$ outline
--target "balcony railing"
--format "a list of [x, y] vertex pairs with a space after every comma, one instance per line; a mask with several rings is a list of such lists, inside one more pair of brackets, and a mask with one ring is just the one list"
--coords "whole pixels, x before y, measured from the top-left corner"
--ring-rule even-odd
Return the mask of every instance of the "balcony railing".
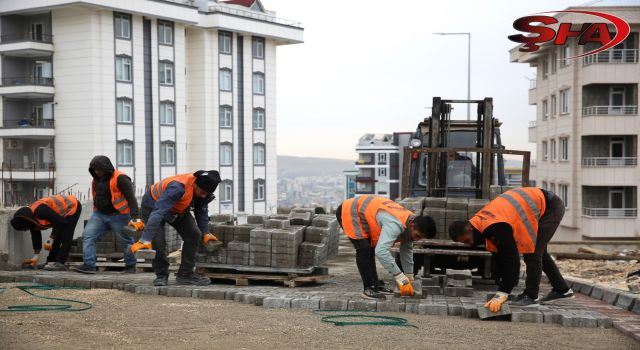
[[48, 43], [52, 43], [52, 35], [48, 34], [37, 33], [31, 32], [24, 32], [26, 33], [10, 34], [0, 35], [0, 42], [4, 44], [5, 43], [9, 43], [29, 41], [36, 42]]
[[529, 128], [535, 128], [536, 126], [536, 121], [530, 121], [529, 124]]
[[39, 119], [25, 118], [20, 120], [12, 120], [4, 121], [2, 128], [7, 129], [12, 128], [54, 128], [54, 119]]
[[638, 115], [638, 105], [627, 105], [625, 106], [593, 106], [583, 107], [583, 116], [613, 115]]
[[583, 216], [594, 217], [607, 217], [611, 218], [628, 217], [637, 217], [637, 208], [589, 208], [583, 207], [582, 212]]
[[53, 86], [53, 78], [43, 77], [37, 77], [30, 76], [26, 77], [20, 77], [2, 78], [1, 80], [2, 86], [15, 86], [34, 85], [49, 86]]
[[372, 174], [371, 176], [359, 175], [360, 176], [356, 176], [356, 182], [361, 182], [365, 183], [370, 182], [376, 182], [376, 180], [374, 176]]
[[637, 165], [637, 157], [583, 157], [582, 160], [582, 167], [628, 167]]
[[536, 89], [537, 85], [537, 80], [535, 79], [529, 79], [529, 90]]
[[638, 63], [638, 49], [611, 49], [593, 55], [585, 56], [583, 59], [583, 64], [586, 65], [604, 63]]
[[301, 28], [301, 23], [299, 22], [279, 18], [262, 13], [257, 12], [238, 9], [222, 5], [212, 5], [208, 8], [210, 12], [216, 12], [225, 13], [238, 16], [251, 18], [264, 21], [285, 25], [294, 27]]
[[373, 159], [360, 159], [355, 162], [356, 165], [373, 165], [375, 164], [375, 160]]

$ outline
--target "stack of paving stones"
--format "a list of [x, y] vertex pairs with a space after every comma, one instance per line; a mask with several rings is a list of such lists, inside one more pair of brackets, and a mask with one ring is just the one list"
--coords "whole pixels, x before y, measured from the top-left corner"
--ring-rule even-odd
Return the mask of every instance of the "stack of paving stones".
[[[124, 247], [121, 246], [117, 239], [116, 235], [111, 232], [106, 232], [96, 241], [96, 253], [98, 256], [106, 254], [119, 253], [123, 252]], [[176, 230], [172, 226], [165, 224], [164, 228], [165, 234], [166, 248], [169, 253], [180, 249], [182, 244], [182, 240]], [[83, 238], [81, 236], [73, 240], [70, 253], [83, 253]], [[142, 234], [141, 230], [133, 233], [133, 238], [135, 241], [139, 240]]]
[[414, 197], [409, 197], [402, 200], [398, 201], [398, 204], [407, 209], [412, 211], [415, 215], [422, 215], [425, 204], [424, 202], [424, 198]]
[[236, 226], [234, 217], [221, 215], [212, 217], [210, 229], [223, 243], [222, 247], [214, 252], [207, 252], [201, 248], [198, 252], [197, 259], [198, 263], [209, 263], [279, 268], [304, 268], [321, 266], [326, 260], [338, 254], [340, 233], [337, 219], [332, 215], [316, 215], [313, 209], [307, 208], [294, 208], [289, 215], [274, 215], [270, 216], [252, 215], [247, 216], [247, 224]]
[[454, 297], [469, 297], [473, 296], [474, 291], [472, 287], [472, 277], [471, 270], [460, 270], [446, 269], [446, 275], [444, 276], [443, 283], [444, 295]]
[[507, 186], [491, 185], [490, 188], [490, 199], [494, 199], [498, 197], [501, 194], [507, 191], [518, 187], [516, 186]]

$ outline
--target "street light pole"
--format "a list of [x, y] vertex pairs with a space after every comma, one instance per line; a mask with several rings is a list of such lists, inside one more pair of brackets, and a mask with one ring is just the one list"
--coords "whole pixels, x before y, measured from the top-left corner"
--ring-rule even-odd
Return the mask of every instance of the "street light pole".
[[[470, 52], [471, 48], [471, 33], [469, 32], [438, 32], [433, 34], [438, 35], [466, 35], [468, 38], [468, 49], [467, 82], [467, 100], [470, 100], [470, 81], [471, 63], [470, 65], [471, 56]], [[468, 102], [467, 107], [467, 120], [470, 120], [470, 105]]]

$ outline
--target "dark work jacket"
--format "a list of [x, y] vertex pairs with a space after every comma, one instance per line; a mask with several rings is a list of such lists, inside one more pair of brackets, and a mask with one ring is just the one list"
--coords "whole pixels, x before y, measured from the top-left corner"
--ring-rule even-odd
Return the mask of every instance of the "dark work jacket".
[[[95, 192], [94, 201], [94, 205], [99, 212], [104, 214], [111, 215], [119, 213], [113, 206], [111, 202], [111, 193], [109, 184], [115, 168], [107, 156], [96, 156], [91, 160], [89, 171], [94, 180], [94, 188]], [[129, 205], [131, 218], [135, 219], [139, 218], [139, 208], [135, 193], [133, 184], [131, 180], [128, 176], [119, 176], [117, 180], [117, 185], [119, 189], [123, 194]], [[95, 173], [96, 169], [101, 170], [106, 172], [106, 176], [100, 179]]]

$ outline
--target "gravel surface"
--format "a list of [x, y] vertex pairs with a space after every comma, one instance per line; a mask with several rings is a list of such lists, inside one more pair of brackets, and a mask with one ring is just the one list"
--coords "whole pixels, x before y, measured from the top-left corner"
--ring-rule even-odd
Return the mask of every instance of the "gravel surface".
[[[455, 317], [440, 317], [398, 313], [385, 314], [406, 318], [419, 329], [395, 327], [365, 326], [338, 327], [320, 322], [321, 316], [307, 310], [268, 309], [226, 301], [139, 295], [113, 290], [67, 290], [39, 292], [45, 295], [80, 299], [94, 304], [91, 310], [79, 312], [0, 313], [0, 349], [103, 349], [107, 348], [164, 349], [262, 349], [269, 345], [279, 349], [329, 348], [344, 349], [488, 349], [627, 349], [638, 348], [638, 344], [613, 329], [593, 329], [561, 327], [557, 325], [502, 322], [486, 322]], [[12, 287], [0, 296], [0, 309], [10, 305], [28, 303], [52, 303], [33, 298]], [[13, 284], [0, 284], [2, 288]]]
[[628, 290], [626, 274], [640, 269], [638, 262], [634, 260], [630, 261], [618, 260], [590, 260], [564, 259], [555, 261], [563, 275], [570, 277], [576, 277], [593, 283], [597, 283], [606, 286], [624, 290]]

